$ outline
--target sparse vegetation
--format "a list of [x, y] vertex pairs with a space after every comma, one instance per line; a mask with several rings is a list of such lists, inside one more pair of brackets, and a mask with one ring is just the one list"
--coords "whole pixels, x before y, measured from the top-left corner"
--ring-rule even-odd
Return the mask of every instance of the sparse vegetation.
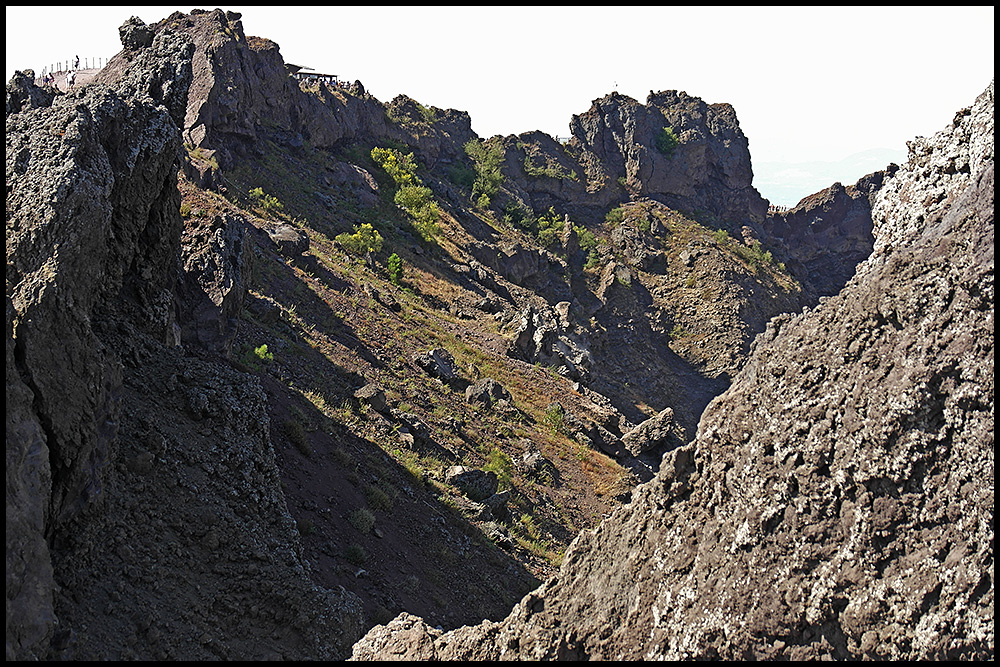
[[676, 149], [680, 142], [678, 137], [671, 126], [666, 126], [655, 135], [655, 146], [658, 151], [667, 157], [671, 157]]
[[336, 242], [342, 246], [348, 252], [355, 255], [364, 255], [368, 253], [376, 253], [382, 250], [383, 242], [383, 237], [371, 224], [363, 223], [351, 234], [345, 233], [335, 236]]
[[284, 211], [284, 204], [274, 196], [265, 193], [260, 187], [249, 189], [248, 193], [251, 199], [252, 206], [262, 211], [266, 214], [276, 214]]
[[392, 253], [387, 260], [387, 268], [390, 281], [397, 286], [401, 286], [403, 273], [403, 262], [397, 253]]
[[474, 139], [464, 144], [464, 150], [473, 159], [476, 177], [472, 187], [472, 201], [479, 207], [484, 209], [489, 207], [493, 197], [498, 193], [504, 178], [499, 168], [505, 156], [504, 150], [498, 139], [491, 139], [483, 141]]
[[350, 513], [348, 517], [349, 522], [360, 532], [366, 534], [371, 532], [374, 527], [376, 519], [374, 514], [369, 510], [365, 508], [358, 508]]

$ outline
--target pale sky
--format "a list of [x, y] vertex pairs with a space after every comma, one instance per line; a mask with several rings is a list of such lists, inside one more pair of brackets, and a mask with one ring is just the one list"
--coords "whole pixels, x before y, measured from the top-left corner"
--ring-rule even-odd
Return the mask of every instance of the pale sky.
[[[469, 111], [474, 131], [484, 137], [541, 130], [555, 136], [568, 136], [570, 116], [587, 111], [592, 101], [615, 90], [644, 103], [650, 90], [683, 90], [710, 103], [727, 102], [734, 106], [755, 162], [835, 161], [871, 148], [905, 149], [905, 141], [941, 130], [960, 108], [970, 105], [994, 77], [994, 7], [555, 7], [385, 7], [286, 7], [234, 5], [221, 8], [241, 13], [245, 32], [277, 41], [285, 61], [359, 81], [384, 103], [403, 93], [425, 105]], [[33, 68], [37, 71], [60, 59], [110, 57], [121, 49], [117, 27], [133, 14], [150, 24], [186, 7], [6, 7], [7, 81], [16, 69]]]

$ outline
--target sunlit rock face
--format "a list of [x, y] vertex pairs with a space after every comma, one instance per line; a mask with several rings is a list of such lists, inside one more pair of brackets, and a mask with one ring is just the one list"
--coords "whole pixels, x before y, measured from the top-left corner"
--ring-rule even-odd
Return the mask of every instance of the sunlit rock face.
[[409, 615], [373, 629], [354, 648], [354, 658], [589, 659], [781, 658], [992, 659], [994, 649], [993, 526], [994, 497], [993, 276], [994, 239], [993, 85], [948, 128], [911, 148], [912, 158], [882, 189], [875, 207], [875, 250], [841, 292], [797, 316], [779, 315], [755, 341], [748, 364], [704, 412], [695, 442], [666, 454], [657, 477], [637, 490], [631, 503], [574, 542], [558, 575], [521, 601], [507, 619], [441, 634]]

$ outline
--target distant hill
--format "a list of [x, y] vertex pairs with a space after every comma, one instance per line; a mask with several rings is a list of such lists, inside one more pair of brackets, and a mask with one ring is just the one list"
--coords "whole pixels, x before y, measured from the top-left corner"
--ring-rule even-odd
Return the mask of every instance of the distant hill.
[[835, 182], [849, 184], [872, 172], [883, 169], [890, 163], [900, 163], [906, 160], [906, 150], [900, 149], [877, 148], [854, 154], [838, 161], [780, 162], [754, 162], [754, 187], [774, 205], [795, 206], [802, 198], [828, 187]]

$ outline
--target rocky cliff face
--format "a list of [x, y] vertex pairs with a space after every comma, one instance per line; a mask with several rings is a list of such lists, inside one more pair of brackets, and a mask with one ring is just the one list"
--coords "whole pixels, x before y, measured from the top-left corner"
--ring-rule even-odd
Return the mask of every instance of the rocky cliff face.
[[787, 212], [769, 214], [762, 227], [768, 244], [779, 252], [792, 273], [797, 276], [808, 290], [817, 296], [830, 296], [839, 292], [853, 275], [858, 264], [870, 255], [874, 245], [872, 214], [872, 204], [885, 179], [895, 173], [895, 165], [886, 170], [867, 175], [854, 184], [846, 187], [839, 183], [803, 199], [797, 206]]
[[[778, 318], [750, 356], [750, 343], [776, 313], [800, 310], [806, 291], [750, 242], [775, 238], [751, 183], [749, 152], [732, 109], [672, 91], [651, 95], [646, 105], [612, 94], [574, 120], [574, 139], [566, 147], [538, 132], [503, 139], [504, 200], [539, 214], [550, 206], [571, 217], [552, 246], [470, 205], [464, 144], [475, 137], [465, 112], [427, 107], [403, 95], [384, 106], [356, 84], [337, 88], [292, 81], [274, 42], [244, 35], [238, 13], [194, 10], [147, 26], [134, 18], [120, 28], [124, 49], [90, 86], [55, 96], [16, 76], [7, 97], [7, 658], [339, 658], [370, 623], [407, 606], [448, 627], [504, 613], [528, 586], [513, 560], [515, 528], [539, 560], [556, 534], [564, 543], [633, 487], [621, 464], [643, 457], [647, 479], [669, 448], [663, 469], [617, 517], [578, 539], [558, 576], [518, 605], [509, 620], [444, 634], [406, 616], [357, 645], [358, 657], [544, 657], [951, 656], [992, 652], [992, 587], [984, 476], [990, 471], [992, 406], [992, 253], [985, 242], [992, 159], [992, 94], [915, 154], [876, 206], [876, 254], [844, 293], [803, 316]], [[809, 272], [845, 281], [865, 251], [866, 214], [876, 183], [819, 193], [799, 214], [824, 216], [819, 226], [783, 219], [787, 251]], [[451, 487], [436, 483], [425, 456], [501, 457], [515, 432], [531, 481], [471, 511], [479, 525], [427, 508]], [[385, 144], [409, 146], [440, 210], [440, 244], [420, 245], [368, 151]], [[374, 254], [363, 265], [335, 248], [336, 233], [373, 218], [385, 222], [386, 251], [403, 255], [408, 292], [385, 278]], [[197, 185], [223, 190], [239, 170], [286, 201], [289, 241], [267, 220]], [[443, 383], [426, 382], [412, 347], [427, 340], [450, 346], [467, 361]], [[235, 341], [250, 351], [267, 339], [281, 360], [258, 374], [226, 358]], [[379, 529], [362, 534], [346, 508], [374, 506], [380, 499]], [[705, 406], [742, 369], [732, 390], [709, 409], [696, 444], [687, 446]], [[253, 257], [265, 288], [246, 301]], [[405, 469], [386, 453], [404, 448]], [[957, 620], [948, 605], [974, 610]]]
[[[645, 106], [625, 96], [613, 94], [597, 100], [586, 113], [573, 117], [570, 128], [592, 184], [612, 189], [623, 179], [626, 191], [637, 195], [654, 197], [671, 207], [686, 212], [701, 211], [730, 224], [760, 223], [764, 218], [766, 203], [753, 188], [748, 142], [739, 127], [734, 109], [728, 104], [709, 104], [682, 91], [650, 93]], [[666, 126], [671, 128], [679, 143], [672, 150], [656, 146], [658, 138]]]
[[507, 619], [442, 634], [409, 615], [372, 630], [354, 649], [354, 658], [569, 659], [793, 658], [992, 659], [994, 638], [993, 539], [993, 227], [994, 223], [993, 84], [943, 132], [915, 145], [912, 159], [887, 184], [875, 207], [875, 252], [840, 294], [797, 316], [778, 316], [756, 342], [747, 366], [704, 413], [695, 443], [668, 453], [655, 480], [639, 488], [631, 504], [575, 540], [558, 575], [521, 601]]
[[[672, 208], [712, 222], [716, 227], [736, 229], [745, 224], [756, 226], [764, 220], [768, 204], [752, 186], [752, 173], [748, 143], [740, 128], [734, 109], [728, 104], [709, 104], [682, 91], [651, 92], [645, 105], [616, 92], [594, 101], [589, 111], [573, 116], [570, 125], [573, 137], [565, 147], [540, 132], [527, 133], [504, 139], [507, 159], [503, 169], [514, 199], [544, 212], [550, 205], [569, 213], [576, 219], [590, 222], [600, 220], [609, 208], [624, 200], [646, 198], [657, 200]], [[676, 144], [662, 143], [665, 128], [671, 128]]]
[[[123, 27], [125, 50], [100, 83], [48, 100], [23, 80], [8, 90], [7, 141], [7, 595], [7, 659], [127, 657], [189, 658], [341, 655], [357, 630], [357, 599], [316, 588], [305, 573], [295, 531], [277, 482], [262, 389], [227, 368], [179, 360], [175, 346], [182, 338], [206, 350], [225, 350], [229, 316], [241, 297], [240, 221], [220, 221], [212, 242], [184, 251], [176, 176], [195, 48], [186, 34], [171, 29], [149, 32], [133, 22]], [[185, 334], [188, 317], [206, 322], [205, 339]], [[191, 421], [200, 422], [200, 438], [171, 430]], [[219, 586], [226, 567], [247, 586]], [[230, 546], [228, 559], [210, 558], [222, 543]], [[191, 511], [218, 502], [203, 517]], [[248, 608], [256, 628], [244, 625]], [[278, 633], [291, 622], [298, 632]]]

